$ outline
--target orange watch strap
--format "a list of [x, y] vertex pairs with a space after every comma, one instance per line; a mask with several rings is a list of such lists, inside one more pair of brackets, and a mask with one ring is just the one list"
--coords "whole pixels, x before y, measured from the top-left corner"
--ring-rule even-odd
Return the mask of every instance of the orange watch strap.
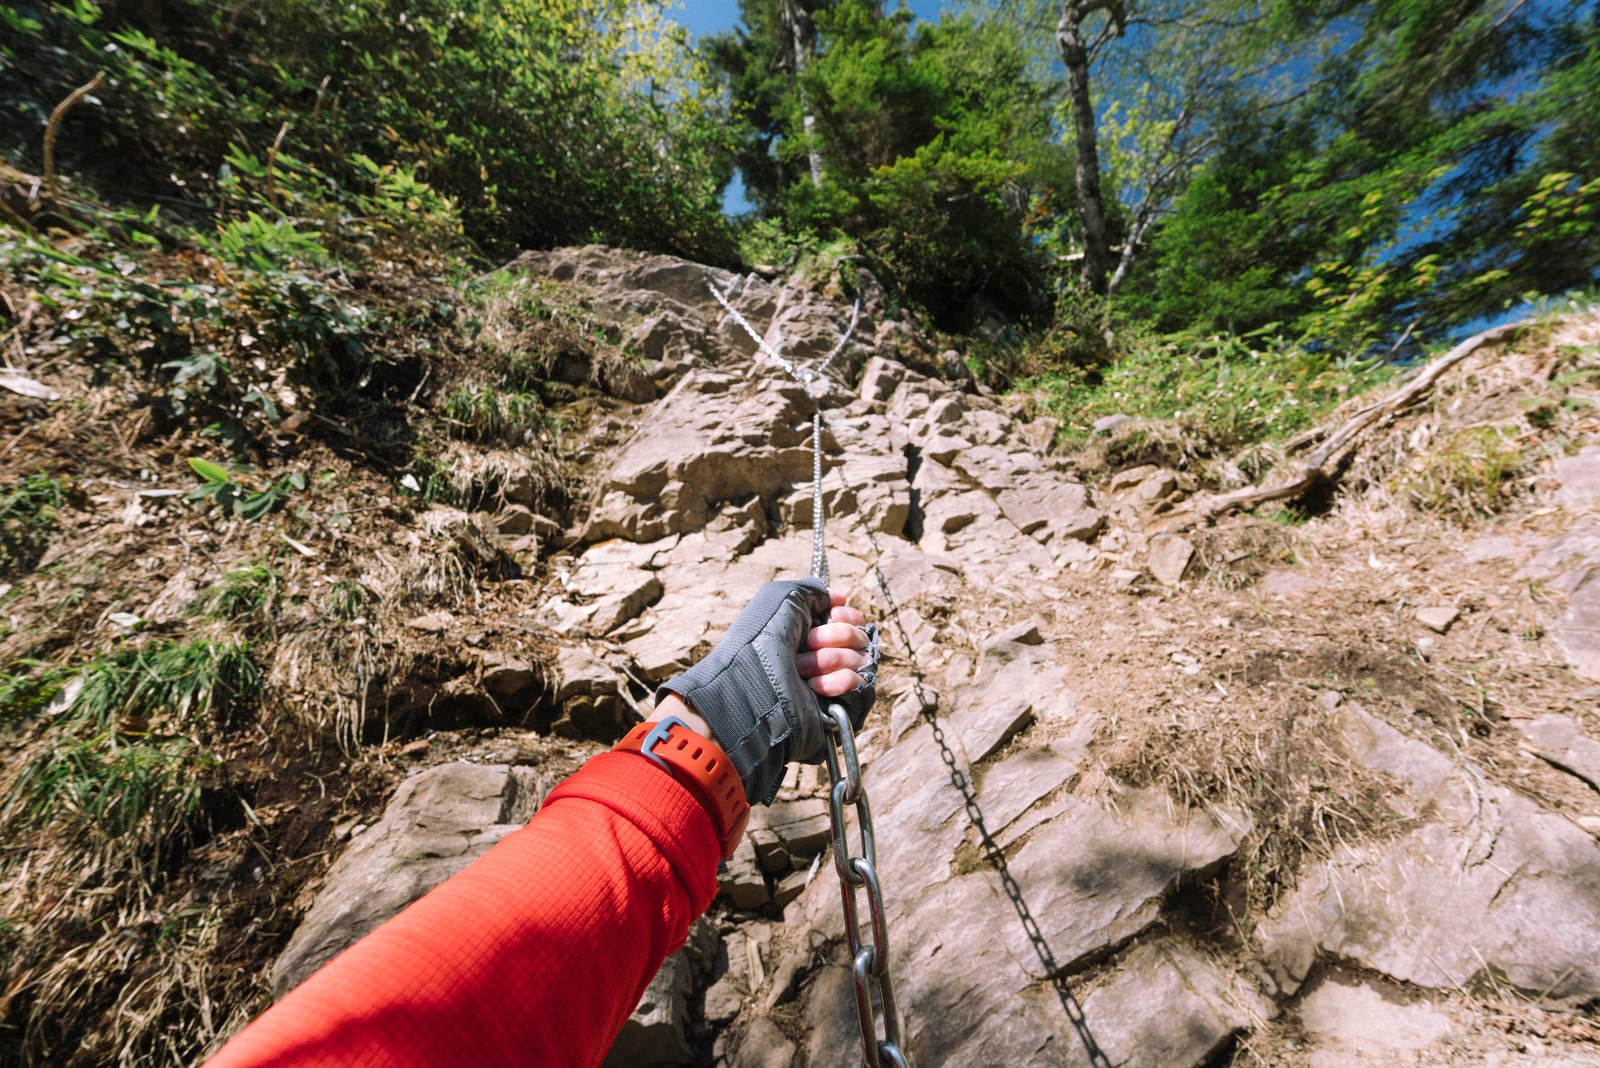
[[711, 816], [719, 841], [722, 859], [727, 860], [732, 857], [748, 823], [750, 808], [742, 781], [724, 752], [717, 744], [694, 731], [678, 717], [668, 716], [659, 721], [638, 723], [614, 748], [620, 752], [637, 752], [656, 763], [693, 792]]

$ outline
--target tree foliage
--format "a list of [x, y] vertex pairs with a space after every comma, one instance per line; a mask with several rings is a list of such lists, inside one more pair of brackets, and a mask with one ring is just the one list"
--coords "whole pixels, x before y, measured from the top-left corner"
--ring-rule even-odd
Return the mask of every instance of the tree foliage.
[[11, 6], [0, 13], [0, 107], [11, 117], [0, 134], [0, 154], [37, 167], [40, 137], [52, 106], [99, 68], [108, 71], [104, 87], [70, 118], [74, 135], [62, 141], [74, 166], [105, 171], [112, 160], [126, 190], [202, 199], [212, 195], [230, 145], [262, 158], [274, 144], [353, 187], [364, 179], [357, 157], [408, 168], [459, 205], [469, 236], [495, 249], [591, 240], [669, 249], [716, 260], [730, 254], [716, 199], [729, 171], [728, 119], [717, 94], [682, 33], [657, 4], [614, 0], [274, 0], [244, 5], [73, 0], [68, 4]]
[[[850, 238], [886, 281], [950, 322], [960, 322], [976, 301], [1017, 313], [1037, 309], [1047, 290], [1047, 266], [1032, 237], [1053, 190], [1062, 186], [1066, 163], [1051, 129], [1052, 85], [1037, 69], [1013, 27], [997, 21], [947, 16], [934, 25], [915, 23], [905, 9], [886, 14], [875, 0], [841, 0], [815, 4], [810, 13], [817, 32], [816, 55], [802, 70], [787, 63], [778, 0], [742, 0], [742, 30], [709, 41], [708, 56], [728, 76], [732, 94], [745, 108], [749, 127], [738, 158], [748, 195], [761, 213], [795, 234]], [[821, 157], [821, 181], [813, 181], [807, 164], [812, 150]]]

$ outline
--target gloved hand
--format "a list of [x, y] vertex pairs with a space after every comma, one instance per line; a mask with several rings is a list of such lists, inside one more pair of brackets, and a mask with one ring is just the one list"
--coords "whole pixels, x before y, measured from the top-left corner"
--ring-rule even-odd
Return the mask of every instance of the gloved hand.
[[[770, 803], [779, 788], [788, 761], [821, 762], [827, 743], [818, 696], [801, 676], [796, 661], [813, 626], [828, 622], [830, 601], [826, 588], [814, 578], [771, 582], [762, 588], [738, 617], [720, 644], [694, 667], [661, 686], [657, 694], [658, 702], [665, 694], [677, 694], [705, 719], [742, 779], [750, 803]], [[831, 699], [845, 707], [858, 728], [873, 701], [878, 655], [877, 628], [863, 626], [865, 664], [854, 669], [863, 681], [856, 688]], [[819, 668], [815, 655], [810, 666]]]

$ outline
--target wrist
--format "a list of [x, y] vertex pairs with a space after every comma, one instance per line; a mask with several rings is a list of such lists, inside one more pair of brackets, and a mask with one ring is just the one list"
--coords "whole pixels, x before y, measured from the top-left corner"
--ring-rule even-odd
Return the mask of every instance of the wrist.
[[681, 700], [674, 703], [700, 724], [699, 730], [675, 710], [672, 703], [663, 700], [651, 718], [638, 724], [616, 745], [616, 751], [636, 753], [654, 763], [688, 790], [699, 801], [711, 820], [719, 842], [722, 859], [730, 860], [745, 830], [750, 810], [740, 777], [725, 753], [714, 740], [701, 718], [692, 714]]
[[669, 693], [658, 702], [654, 711], [645, 718], [645, 723], [654, 723], [669, 717], [676, 717], [697, 734], [721, 745], [705, 719], [700, 716], [679, 696]]

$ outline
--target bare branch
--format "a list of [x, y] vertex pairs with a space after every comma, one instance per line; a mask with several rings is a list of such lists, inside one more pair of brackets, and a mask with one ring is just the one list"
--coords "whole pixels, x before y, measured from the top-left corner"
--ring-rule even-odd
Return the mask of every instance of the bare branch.
[[66, 113], [82, 99], [101, 85], [106, 73], [101, 70], [87, 83], [74, 90], [53, 109], [48, 119], [43, 142], [43, 187], [45, 199], [52, 203], [56, 202], [55, 173], [55, 145], [58, 128]]

